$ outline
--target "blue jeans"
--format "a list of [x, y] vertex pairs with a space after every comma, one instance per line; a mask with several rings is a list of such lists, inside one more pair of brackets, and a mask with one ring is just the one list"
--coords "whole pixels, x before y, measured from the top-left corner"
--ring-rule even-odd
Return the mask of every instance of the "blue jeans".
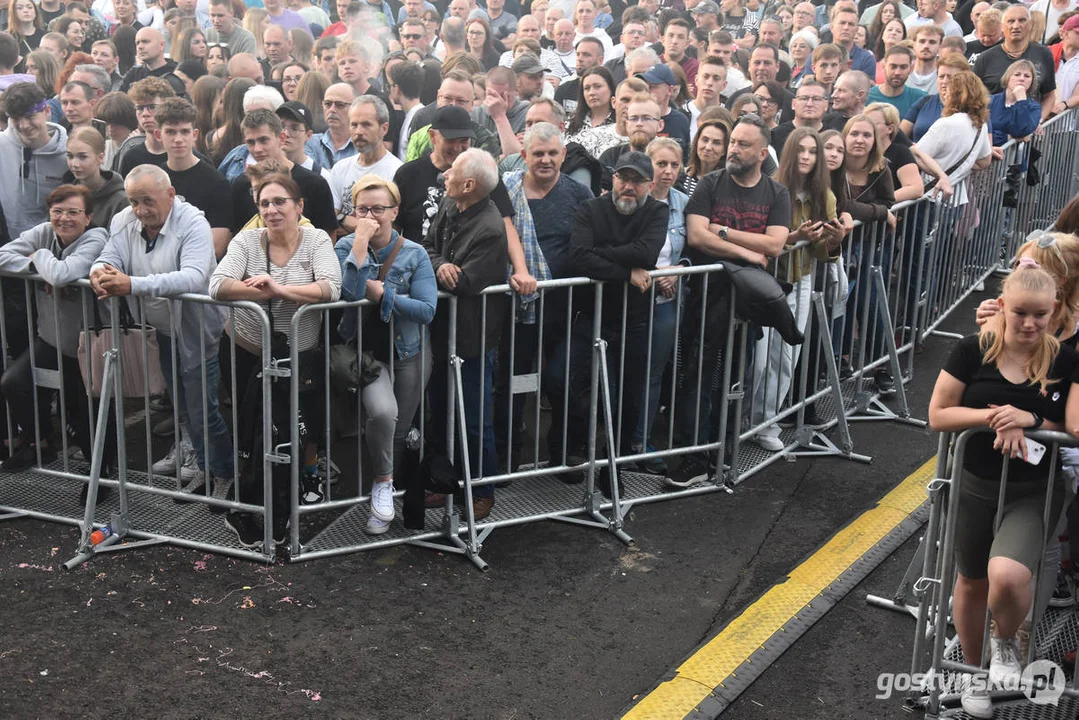
[[648, 390], [647, 407], [644, 407], [643, 391], [641, 402], [643, 409], [633, 437], [633, 447], [644, 449], [646, 437], [651, 444], [652, 428], [659, 403], [662, 382], [666, 369], [671, 361], [676, 336], [678, 307], [682, 301], [680, 297], [668, 302], [655, 305], [652, 322], [651, 353], [648, 381]]
[[220, 372], [218, 348], [207, 348], [205, 364], [206, 386], [202, 385], [202, 369], [197, 367], [187, 371], [177, 368], [179, 388], [172, 387], [172, 337], [159, 332], [158, 337], [161, 365], [170, 398], [178, 410], [181, 423], [186, 427], [197, 457], [200, 471], [206, 468], [203, 404], [205, 398], [207, 412], [205, 423], [209, 439], [209, 469], [215, 476], [231, 478], [234, 474], [232, 439], [218, 405], [218, 389]]
[[[465, 421], [465, 435], [468, 447], [469, 468], [473, 479], [498, 473], [498, 458], [495, 449], [495, 438], [492, 412], [494, 365], [496, 350], [487, 351], [483, 365], [481, 379], [481, 356], [463, 359], [461, 367]], [[449, 416], [447, 410], [447, 360], [437, 362], [428, 385], [429, 391], [429, 401], [432, 417], [429, 439], [434, 447], [442, 449], [447, 456], [455, 458], [455, 464], [463, 469], [460, 454], [455, 447], [452, 456], [445, 448], [447, 421]], [[473, 498], [491, 497], [495, 494], [493, 484], [473, 487]], [[480, 414], [482, 406], [484, 418], [482, 432], [480, 426]], [[455, 441], [459, 443], [460, 435], [455, 435]], [[452, 417], [457, 417], [456, 407]], [[478, 391], [482, 383], [482, 394]], [[482, 453], [482, 469], [480, 461]]]

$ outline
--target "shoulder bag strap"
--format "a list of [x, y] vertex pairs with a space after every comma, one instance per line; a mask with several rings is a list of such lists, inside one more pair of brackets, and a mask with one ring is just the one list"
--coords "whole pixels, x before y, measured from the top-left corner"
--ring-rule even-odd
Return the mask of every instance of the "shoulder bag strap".
[[[264, 230], [260, 240], [260, 244], [264, 243], [264, 247], [266, 259], [266, 274], [270, 276], [271, 270], [270, 251], [268, 237], [268, 231]], [[271, 302], [268, 298], [267, 303], [267, 311], [271, 334], [274, 330], [274, 320], [271, 306]]]
[[400, 235], [394, 247], [380, 268], [377, 278], [380, 281], [384, 281], [398, 253], [404, 244], [404, 238]]

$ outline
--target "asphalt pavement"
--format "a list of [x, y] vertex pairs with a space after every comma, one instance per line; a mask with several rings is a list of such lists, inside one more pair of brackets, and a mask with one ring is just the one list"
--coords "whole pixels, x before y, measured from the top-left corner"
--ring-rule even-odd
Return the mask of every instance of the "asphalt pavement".
[[[461, 557], [405, 546], [294, 565], [264, 566], [164, 545], [111, 554], [67, 573], [61, 563], [76, 551], [76, 529], [22, 518], [0, 523], [0, 718], [81, 718], [100, 713], [123, 718], [616, 718], [759, 595], [933, 455], [936, 440], [928, 431], [890, 422], [854, 424], [855, 450], [875, 457], [871, 466], [833, 458], [778, 463], [739, 486], [732, 496], [723, 493], [635, 507], [627, 529], [637, 542], [630, 548], [604, 532], [551, 522], [495, 530], [484, 546], [490, 571], [482, 574]], [[877, 667], [901, 671], [908, 662], [913, 620], [864, 605], [864, 587], [887, 596], [904, 570], [911, 551], [908, 543], [774, 663], [723, 715], [730, 718], [891, 718], [902, 714], [899, 701], [875, 701]], [[951, 340], [932, 338], [916, 361], [916, 377], [908, 387], [913, 414], [924, 419], [933, 381]]]

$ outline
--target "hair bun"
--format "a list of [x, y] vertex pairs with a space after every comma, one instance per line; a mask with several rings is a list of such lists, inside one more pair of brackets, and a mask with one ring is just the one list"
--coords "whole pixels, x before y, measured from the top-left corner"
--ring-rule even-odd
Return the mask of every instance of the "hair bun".
[[1039, 263], [1032, 258], [1028, 257], [1023, 257], [1018, 260], [1017, 268], [1038, 268], [1040, 267]]

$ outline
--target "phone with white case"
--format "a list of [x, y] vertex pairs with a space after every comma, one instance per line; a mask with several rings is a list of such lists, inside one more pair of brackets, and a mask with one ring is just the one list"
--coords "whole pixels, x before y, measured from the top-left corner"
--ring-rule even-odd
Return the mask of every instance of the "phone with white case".
[[1026, 448], [1026, 462], [1037, 467], [1045, 454], [1047, 449], [1045, 445], [1035, 440], [1029, 438], [1025, 438]]

